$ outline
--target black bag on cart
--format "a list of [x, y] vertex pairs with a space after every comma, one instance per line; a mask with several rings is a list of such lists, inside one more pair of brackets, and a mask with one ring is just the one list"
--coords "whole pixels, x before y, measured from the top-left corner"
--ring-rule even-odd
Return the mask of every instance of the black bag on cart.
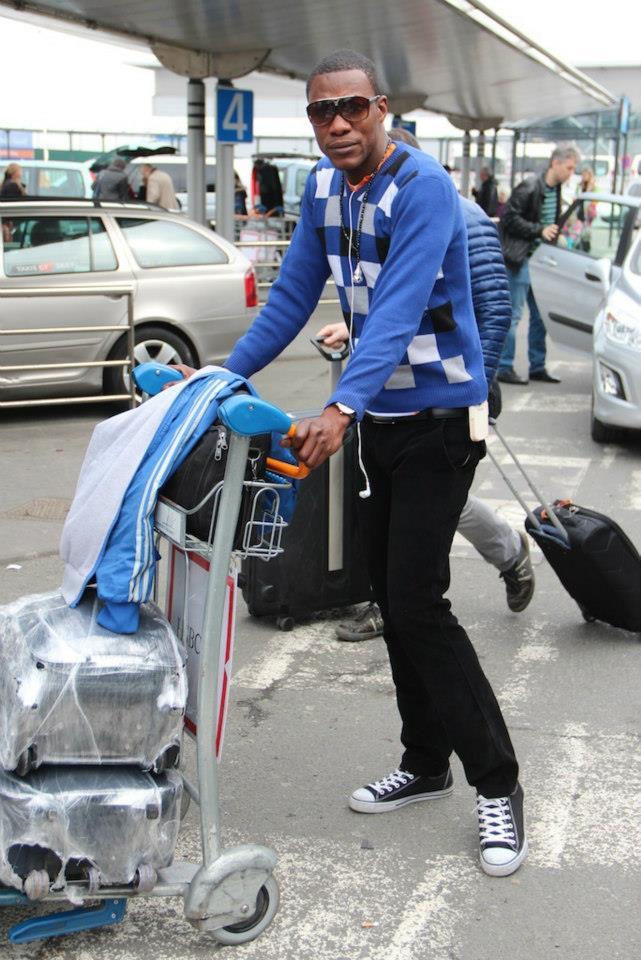
[[565, 501], [556, 501], [552, 509], [569, 538], [564, 541], [557, 528], [551, 523], [546, 509], [541, 506], [533, 511], [538, 527], [528, 517], [525, 522], [526, 530], [537, 543], [567, 591], [578, 604], [586, 620], [601, 620], [614, 626], [633, 631], [641, 631], [641, 557], [631, 541], [616, 523], [605, 515]]
[[[281, 545], [285, 552], [267, 563], [253, 556], [243, 561], [241, 584], [244, 598], [252, 616], [275, 615], [280, 629], [292, 629], [295, 619], [310, 616], [313, 612], [352, 605], [370, 599], [371, 591], [367, 569], [356, 527], [355, 506], [356, 489], [361, 475], [357, 468], [357, 438], [354, 432], [343, 445], [342, 498], [336, 491], [335, 463], [331, 470], [329, 460], [300, 482], [297, 501], [292, 520], [283, 533]], [[330, 485], [330, 473], [335, 474]]]
[[568, 593], [577, 603], [586, 621], [600, 620], [614, 626], [633, 631], [641, 631], [641, 557], [633, 544], [618, 524], [604, 514], [581, 507], [568, 500], [556, 500], [552, 508], [548, 505], [503, 437], [495, 427], [494, 432], [518, 468], [541, 505], [531, 511], [502, 469], [489, 448], [488, 455], [527, 514], [525, 528], [537, 543]]
[[[216, 502], [215, 496], [208, 496], [223, 479], [227, 460], [228, 442], [227, 430], [222, 424], [215, 424], [204, 435], [185, 460], [166, 482], [160, 492], [162, 496], [190, 511], [202, 503], [196, 511], [187, 515], [186, 532], [201, 540], [208, 541], [213, 533], [212, 517]], [[245, 480], [260, 480], [265, 478], [265, 462], [271, 446], [271, 436], [267, 434], [251, 438]], [[244, 490], [234, 544], [237, 549], [242, 545], [245, 527], [251, 511], [252, 495]]]

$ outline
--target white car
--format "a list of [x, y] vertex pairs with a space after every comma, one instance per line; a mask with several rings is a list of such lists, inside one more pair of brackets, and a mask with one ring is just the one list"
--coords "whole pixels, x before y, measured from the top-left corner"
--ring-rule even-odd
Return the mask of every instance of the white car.
[[534, 294], [549, 335], [554, 341], [593, 356], [593, 399], [591, 433], [594, 441], [603, 442], [619, 439], [623, 429], [641, 431], [641, 196], [592, 193], [580, 194], [562, 217], [557, 244], [540, 244], [530, 259], [530, 274]]
[[28, 196], [54, 199], [91, 198], [93, 181], [89, 168], [89, 164], [85, 162], [40, 159], [38, 160], [17, 160], [22, 172], [22, 179]]

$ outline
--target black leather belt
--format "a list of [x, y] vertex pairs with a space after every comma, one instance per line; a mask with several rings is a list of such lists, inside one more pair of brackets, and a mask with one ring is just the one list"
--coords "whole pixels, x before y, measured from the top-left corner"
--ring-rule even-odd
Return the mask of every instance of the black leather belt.
[[412, 422], [419, 420], [432, 420], [455, 419], [463, 418], [468, 416], [468, 407], [460, 408], [427, 408], [414, 414], [403, 416], [391, 416], [387, 417], [374, 415], [369, 413], [364, 413], [364, 419], [369, 422], [388, 425]]

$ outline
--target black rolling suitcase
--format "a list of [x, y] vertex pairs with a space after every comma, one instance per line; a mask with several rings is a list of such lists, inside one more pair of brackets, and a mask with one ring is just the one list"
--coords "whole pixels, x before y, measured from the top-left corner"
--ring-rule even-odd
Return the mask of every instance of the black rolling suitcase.
[[[342, 449], [300, 483], [297, 502], [293, 517], [282, 538], [283, 554], [267, 563], [255, 558], [244, 560], [241, 580], [243, 595], [252, 616], [275, 615], [279, 629], [291, 630], [296, 619], [309, 616], [314, 612], [356, 604], [371, 598], [369, 578], [356, 527], [355, 504], [356, 491], [362, 476], [358, 468], [358, 438], [355, 429], [347, 435]], [[330, 396], [339, 378], [344, 353], [319, 348], [321, 353], [330, 363]]]
[[601, 620], [614, 626], [633, 631], [641, 631], [641, 557], [629, 538], [615, 522], [603, 514], [581, 507], [566, 500], [557, 500], [551, 507], [545, 502], [511, 449], [495, 427], [495, 432], [541, 504], [533, 512], [528, 508], [491, 453], [490, 457], [527, 514], [525, 525], [527, 531], [537, 543], [566, 590], [577, 603], [586, 621]]
[[[355, 525], [355, 490], [360, 474], [356, 468], [357, 440], [355, 431], [338, 453], [300, 483], [298, 498], [293, 517], [282, 538], [283, 553], [268, 563], [253, 557], [244, 560], [241, 579], [243, 595], [252, 616], [271, 615], [276, 617], [279, 628], [287, 630], [292, 628], [296, 619], [309, 616], [318, 611], [351, 605], [370, 599], [371, 592], [367, 570]], [[336, 492], [342, 485], [344, 494]]]

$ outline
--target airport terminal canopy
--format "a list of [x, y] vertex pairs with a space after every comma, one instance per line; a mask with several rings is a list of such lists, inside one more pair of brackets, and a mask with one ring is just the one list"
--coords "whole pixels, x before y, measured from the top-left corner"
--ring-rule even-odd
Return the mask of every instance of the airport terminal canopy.
[[[363, 0], [358, 4], [344, 0], [267, 0], [258, 4], [253, 0], [162, 0], [20, 0], [19, 9], [122, 35], [149, 45], [166, 67], [190, 77], [214, 76], [232, 80], [256, 69], [304, 80], [317, 61], [337, 48], [351, 47], [373, 58], [394, 111], [401, 113], [422, 107], [447, 116], [462, 128], [486, 129], [529, 118], [575, 113], [613, 104], [616, 100], [605, 88], [574, 68], [564, 64], [475, 0]], [[0, 0], [0, 4], [18, 9], [16, 0]]]

